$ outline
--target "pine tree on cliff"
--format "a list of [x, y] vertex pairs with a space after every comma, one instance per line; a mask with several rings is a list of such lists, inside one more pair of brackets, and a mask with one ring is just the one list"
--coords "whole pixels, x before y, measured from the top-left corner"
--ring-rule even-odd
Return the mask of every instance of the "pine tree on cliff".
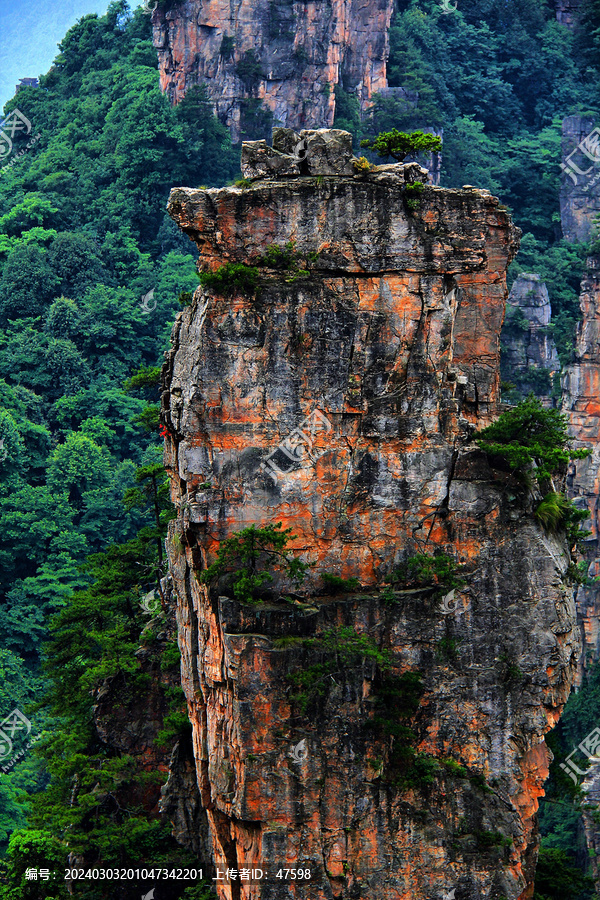
[[365, 139], [360, 142], [361, 147], [373, 150], [381, 158], [391, 157], [401, 163], [409, 154], [441, 151], [442, 147], [441, 138], [432, 134], [419, 131], [410, 133], [400, 132], [395, 128], [388, 132], [382, 132], [373, 139]]

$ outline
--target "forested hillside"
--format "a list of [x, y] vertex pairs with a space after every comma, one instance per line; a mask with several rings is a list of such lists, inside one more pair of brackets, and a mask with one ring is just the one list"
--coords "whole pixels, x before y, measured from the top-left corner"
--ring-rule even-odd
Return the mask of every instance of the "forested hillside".
[[470, 184], [491, 190], [510, 208], [523, 234], [520, 253], [511, 270], [512, 279], [521, 271], [540, 273], [547, 283], [553, 308], [554, 336], [564, 364], [569, 359], [573, 344], [574, 323], [579, 315], [578, 292], [585, 250], [561, 240], [559, 201], [562, 117], [578, 112], [594, 117], [600, 104], [598, 28], [600, 24], [600, 5], [594, 0], [586, 0], [582, 28], [575, 33], [556, 22], [555, 5], [551, 0], [514, 0], [500, 4], [487, 0], [461, 0], [455, 13], [444, 14], [441, 4], [399, 0], [390, 32], [389, 84], [418, 92], [418, 105], [392, 97], [377, 98], [371, 123], [359, 123], [357, 102], [342, 90], [336, 88], [336, 125], [363, 137], [395, 127], [408, 131], [418, 128], [444, 129], [442, 183], [450, 188]]
[[[139, 602], [165, 572], [160, 570], [157, 547], [169, 516], [158, 422], [156, 377], [182, 293], [196, 288], [194, 245], [179, 232], [164, 213], [171, 184], [217, 184], [234, 176], [239, 164], [227, 132], [214, 118], [198, 90], [174, 110], [159, 91], [149, 16], [116, 2], [105, 17], [87, 16], [65, 36], [54, 65], [38, 87], [18, 93], [18, 109], [29, 119], [39, 142], [0, 172], [0, 258], [1, 458], [0, 513], [3, 524], [0, 552], [0, 651], [2, 684], [1, 719], [16, 707], [29, 715], [53, 774], [53, 788], [44, 795], [43, 812], [36, 814], [46, 832], [60, 837], [71, 827], [63, 791], [69, 791], [82, 756], [106, 753], [89, 730], [90, 689], [124, 664], [123, 653], [133, 654], [147, 620]], [[31, 753], [0, 779], [0, 838], [4, 853], [10, 833], [26, 819], [22, 791], [48, 788], [46, 766]], [[50, 619], [62, 609], [49, 658], [49, 676], [42, 673], [41, 662]], [[58, 679], [47, 707], [32, 709], [52, 675]], [[41, 885], [20, 888], [21, 877], [13, 876], [14, 896], [40, 896]], [[122, 858], [124, 844], [142, 839], [127, 821], [128, 838], [114, 858]], [[26, 134], [15, 135], [13, 159], [28, 142]], [[103, 836], [91, 839], [110, 846], [108, 813]], [[158, 492], [160, 515], [156, 517], [154, 489]]]
[[[30, 136], [17, 133], [12, 156], [0, 171], [0, 464], [0, 720], [17, 707], [32, 721], [39, 745], [0, 778], [0, 852], [5, 856], [0, 898], [68, 897], [64, 885], [26, 882], [25, 871], [31, 864], [61, 870], [71, 852], [95, 865], [126, 865], [186, 859], [164, 825], [139, 802], [144, 781], [162, 777], [107, 749], [92, 725], [93, 694], [108, 679], [122, 676], [129, 690], [143, 698], [149, 682], [135, 655], [148, 619], [140, 603], [165, 574], [161, 543], [170, 514], [158, 426], [157, 374], [181, 297], [198, 286], [193, 246], [164, 212], [170, 187], [225, 184], [237, 175], [240, 156], [198, 87], [174, 109], [160, 92], [149, 16], [115, 0], [104, 17], [86, 16], [64, 37], [55, 63], [36, 88], [23, 89], [4, 110], [20, 109], [40, 139], [26, 150]], [[539, 272], [549, 285], [555, 336], [563, 364], [571, 358], [582, 268], [588, 248], [561, 240], [558, 198], [561, 118], [576, 111], [594, 116], [600, 109], [600, 0], [587, 0], [583, 28], [574, 33], [558, 24], [550, 0], [459, 0], [457, 11], [445, 16], [436, 2], [399, 0], [391, 31], [390, 84], [419, 92], [417, 107], [391, 97], [377, 99], [371, 122], [360, 122], [354, 97], [338, 88], [336, 126], [354, 131], [357, 141], [387, 129], [444, 128], [442, 185], [487, 187], [507, 205], [525, 236], [512, 272]], [[544, 815], [549, 847], [572, 855], [554, 859], [566, 879], [554, 885], [555, 869], [548, 873], [538, 900], [591, 897], [574, 857], [578, 798], [552, 784], [557, 813]], [[599, 710], [595, 677], [570, 708], [586, 707], [585, 725], [569, 711], [554, 749], [567, 748], [588, 731]], [[163, 737], [167, 752], [185, 725], [180, 694], [163, 691], [170, 710]], [[171, 640], [158, 667], [167, 672], [177, 664], [177, 649]], [[101, 888], [78, 884], [77, 897], [102, 898]], [[122, 791], [132, 800], [127, 811], [107, 801]], [[158, 633], [145, 630], [141, 643], [154, 647]], [[188, 888], [186, 896], [201, 898], [204, 888]]]

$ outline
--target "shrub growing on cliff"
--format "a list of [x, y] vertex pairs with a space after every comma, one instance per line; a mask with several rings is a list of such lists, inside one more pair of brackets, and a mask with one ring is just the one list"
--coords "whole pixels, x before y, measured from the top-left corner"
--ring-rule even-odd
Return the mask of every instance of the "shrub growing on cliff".
[[337, 594], [345, 592], [351, 592], [360, 589], [360, 582], [358, 578], [354, 577], [347, 579], [327, 573], [323, 573], [321, 577], [324, 583], [325, 592], [329, 594]]
[[535, 514], [536, 519], [549, 531], [556, 531], [561, 523], [566, 512], [569, 506], [569, 501], [564, 494], [550, 491], [543, 499], [537, 508]]
[[450, 590], [458, 588], [464, 584], [464, 580], [459, 575], [459, 568], [455, 559], [447, 554], [441, 553], [432, 556], [427, 554], [417, 553], [396, 568], [386, 581], [392, 584], [400, 584], [408, 588], [431, 587], [437, 587], [444, 590]]
[[251, 603], [259, 599], [265, 585], [274, 581], [270, 569], [278, 569], [294, 583], [299, 584], [303, 581], [308, 565], [287, 553], [285, 549], [289, 541], [295, 537], [291, 532], [291, 528], [281, 531], [281, 522], [261, 527], [251, 526], [231, 536], [221, 543], [216, 561], [200, 574], [200, 582], [207, 585], [226, 575], [235, 597], [242, 602]]
[[414, 211], [419, 207], [420, 201], [420, 197], [424, 189], [424, 184], [418, 181], [411, 184], [406, 184], [404, 191], [407, 206], [409, 210]]
[[360, 142], [361, 147], [373, 150], [380, 158], [386, 158], [390, 156], [395, 160], [401, 162], [410, 154], [437, 151], [442, 151], [442, 142], [440, 138], [430, 133], [425, 133], [418, 131], [410, 133], [400, 132], [395, 128], [388, 132], [382, 132], [373, 139], [365, 139]]
[[202, 286], [224, 295], [229, 296], [237, 292], [249, 295], [254, 295], [258, 284], [259, 272], [257, 268], [235, 263], [228, 263], [221, 266], [214, 272], [206, 272], [198, 274]]
[[353, 167], [358, 174], [366, 175], [371, 171], [372, 167], [371, 163], [363, 156], [352, 161]]
[[566, 528], [568, 535], [573, 537], [572, 543], [588, 535], [590, 531], [581, 531], [578, 525], [589, 516], [589, 510], [578, 510], [574, 505], [564, 494], [550, 491], [536, 509], [535, 516], [548, 531], [557, 531], [560, 526]]
[[249, 49], [236, 64], [235, 69], [236, 73], [247, 88], [253, 88], [262, 79], [266, 77], [263, 70], [263, 66], [254, 49]]
[[476, 434], [475, 439], [481, 448], [492, 457], [497, 457], [505, 461], [513, 472], [525, 475], [532, 469], [541, 488], [551, 483], [552, 476], [565, 469], [570, 459], [580, 459], [589, 455], [589, 450], [573, 450], [567, 430], [567, 417], [555, 409], [545, 409], [538, 398], [531, 394], [528, 398], [500, 415], [496, 421]]
[[289, 240], [284, 247], [274, 244], [269, 246], [264, 254], [262, 262], [266, 267], [277, 269], [290, 269], [296, 267], [299, 258], [299, 254], [296, 249], [294, 240]]
[[536, 519], [549, 531], [565, 530], [570, 549], [588, 533], [580, 530], [580, 523], [588, 516], [588, 512], [579, 510], [561, 493], [554, 490], [552, 475], [565, 471], [569, 460], [585, 458], [590, 454], [590, 450], [574, 450], [568, 434], [566, 416], [555, 409], [545, 409], [539, 399], [530, 394], [528, 398], [502, 414], [496, 421], [476, 435], [475, 440], [489, 455], [503, 460], [516, 475], [527, 483], [531, 472], [545, 495], [534, 514]]
[[[590, 534], [589, 530], [581, 529], [579, 524], [589, 517], [589, 510], [579, 510], [564, 494], [550, 491], [543, 499], [535, 511], [535, 517], [547, 531], [556, 532], [561, 528], [565, 529], [569, 547], [571, 548]], [[568, 574], [576, 583], [580, 583], [577, 567], [569, 567]]]
[[178, 301], [181, 305], [183, 307], [191, 305], [193, 298], [193, 293], [189, 291], [182, 291], [178, 297]]
[[[296, 249], [295, 240], [290, 240], [282, 247], [275, 244], [269, 246], [266, 251], [259, 265], [269, 268], [287, 271], [289, 273], [285, 279], [286, 282], [290, 283], [301, 277], [309, 276], [309, 271], [301, 266], [302, 260], [302, 254]], [[308, 262], [315, 262], [317, 254], [310, 254], [306, 257]]]
[[407, 671], [400, 675], [395, 675], [383, 669], [381, 681], [376, 688], [374, 717], [367, 724], [381, 738], [389, 742], [389, 747], [383, 780], [403, 790], [412, 787], [419, 788], [433, 783], [440, 768], [439, 761], [428, 754], [416, 750], [418, 736], [411, 724], [419, 708], [424, 691], [421, 674], [416, 671]]
[[[361, 670], [365, 662], [369, 661], [378, 667], [381, 672], [387, 672], [390, 666], [390, 657], [388, 651], [381, 650], [369, 635], [356, 633], [352, 627], [341, 626], [329, 629], [318, 637], [301, 639], [302, 646], [310, 651], [310, 659], [317, 660], [311, 665], [305, 665], [296, 671], [291, 672], [287, 677], [294, 691], [290, 698], [297, 706], [301, 714], [305, 715], [310, 705], [324, 700], [332, 683], [338, 683], [334, 679], [344, 680], [352, 670]], [[276, 645], [285, 646], [280, 639]]]

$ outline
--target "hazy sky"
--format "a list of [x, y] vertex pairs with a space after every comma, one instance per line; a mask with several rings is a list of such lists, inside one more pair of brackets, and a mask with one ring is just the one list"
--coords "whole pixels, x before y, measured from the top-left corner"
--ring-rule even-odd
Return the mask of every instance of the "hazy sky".
[[[111, 0], [0, 0], [0, 33], [2, 37], [0, 44], [0, 110], [14, 94], [16, 85], [21, 77], [36, 77], [48, 70], [58, 52], [57, 44], [64, 36], [66, 32], [79, 18], [88, 13], [104, 14]], [[138, 0], [130, 0], [130, 7], [140, 5]]]

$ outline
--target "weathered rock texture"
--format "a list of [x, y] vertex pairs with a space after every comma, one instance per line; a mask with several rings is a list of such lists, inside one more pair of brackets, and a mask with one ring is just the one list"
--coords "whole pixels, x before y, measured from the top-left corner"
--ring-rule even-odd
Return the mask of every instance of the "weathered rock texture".
[[[519, 240], [508, 216], [486, 191], [424, 188], [416, 209], [407, 206], [404, 166], [389, 166], [371, 175], [259, 178], [247, 189], [172, 190], [169, 213], [199, 246], [201, 267], [214, 271], [225, 262], [258, 265], [262, 284], [253, 295], [199, 289], [176, 323], [164, 373], [163, 420], [167, 428], [166, 460], [178, 513], [169, 538], [170, 570], [176, 586], [183, 678], [193, 729], [198, 784], [210, 825], [215, 863], [223, 869], [261, 866], [271, 874], [267, 882], [218, 887], [220, 898], [425, 900], [455, 889], [456, 900], [531, 898], [537, 843], [536, 812], [550, 758], [543, 736], [556, 722], [574, 676], [578, 650], [573, 600], [562, 579], [568, 561], [562, 543], [542, 531], [506, 476], [494, 471], [470, 440], [474, 430], [498, 414], [500, 332], [506, 294], [505, 272]], [[197, 579], [224, 537], [246, 526], [273, 522], [293, 528], [295, 551], [313, 566], [298, 599], [249, 606], [208, 591]], [[391, 654], [393, 685], [403, 672], [421, 672], [425, 692], [411, 722], [420, 752], [437, 758], [440, 767], [412, 787], [399, 784], [394, 759], [403, 738], [390, 738], [380, 719], [399, 725], [398, 698], [382, 703], [382, 674], [372, 660], [339, 666], [325, 679], [318, 677], [328, 654], [304, 640], [343, 624]], [[430, 596], [405, 590], [389, 598], [379, 590], [385, 573], [411, 553], [452, 552], [465, 566], [465, 582], [446, 611]], [[360, 578], [363, 590], [329, 599], [319, 592], [322, 572]], [[294, 241], [300, 262], [295, 270], [277, 271], [262, 265], [267, 249]], [[277, 866], [310, 868], [311, 883], [276, 881]], [[305, 673], [305, 704], [297, 697], [293, 674]]]
[[[593, 257], [587, 260], [587, 269], [581, 285], [580, 303], [582, 318], [578, 325], [574, 364], [567, 368], [563, 377], [563, 408], [569, 417], [570, 429], [576, 447], [590, 450], [591, 454], [588, 458], [571, 462], [568, 480], [569, 495], [579, 508], [589, 510], [590, 518], [582, 524], [592, 532], [584, 543], [589, 582], [578, 587], [576, 600], [578, 621], [581, 631], [583, 649], [576, 681], [580, 685], [585, 670], [600, 660], [600, 584], [594, 585], [591, 580], [600, 577], [600, 297], [600, 259]], [[600, 760], [592, 758], [588, 776], [583, 786], [587, 801], [582, 805], [582, 824], [589, 862], [598, 889], [600, 889], [600, 872], [597, 855], [600, 847], [597, 818], [600, 804]]]
[[230, 127], [233, 141], [239, 140], [243, 104], [249, 100], [262, 100], [278, 124], [298, 128], [320, 128], [332, 125], [335, 111], [334, 88], [338, 83], [357, 96], [363, 110], [367, 108], [374, 93], [387, 88], [386, 63], [389, 52], [388, 33], [393, 7], [393, 0], [334, 0], [330, 3], [303, 3], [298, 1], [246, 0], [234, 5], [217, 0], [206, 3], [195, 0], [185, 0], [179, 3], [162, 5], [153, 13], [154, 44], [158, 52], [161, 87], [176, 104], [192, 85], [205, 84], [220, 119]]
[[[574, 364], [568, 367], [563, 378], [563, 408], [568, 415], [575, 447], [592, 450], [588, 458], [571, 462], [568, 482], [570, 495], [581, 509], [590, 509], [590, 519], [583, 525], [592, 532], [586, 542], [590, 577], [594, 578], [600, 575], [600, 325], [600, 258], [588, 258], [586, 277], [582, 280], [580, 300], [582, 319], [578, 326]], [[600, 590], [596, 586], [582, 585], [577, 594], [578, 616], [583, 630], [583, 644], [582, 667], [600, 658]]]
[[506, 314], [502, 332], [502, 376], [505, 381], [515, 384], [524, 395], [532, 391], [549, 405], [551, 401], [552, 376], [560, 371], [560, 363], [555, 343], [549, 328], [552, 312], [547, 288], [538, 274], [520, 274], [514, 282], [507, 301]]
[[591, 237], [594, 219], [600, 212], [600, 132], [595, 134], [595, 120], [575, 115], [564, 118], [562, 128], [562, 172], [560, 196], [561, 224], [563, 236], [570, 242], [587, 242]]

